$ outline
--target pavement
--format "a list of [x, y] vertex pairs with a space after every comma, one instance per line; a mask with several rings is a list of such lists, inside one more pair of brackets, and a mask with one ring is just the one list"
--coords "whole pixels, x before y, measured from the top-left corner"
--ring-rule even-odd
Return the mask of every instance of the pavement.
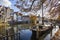
[[50, 40], [60, 40], [60, 28], [55, 34], [53, 38]]

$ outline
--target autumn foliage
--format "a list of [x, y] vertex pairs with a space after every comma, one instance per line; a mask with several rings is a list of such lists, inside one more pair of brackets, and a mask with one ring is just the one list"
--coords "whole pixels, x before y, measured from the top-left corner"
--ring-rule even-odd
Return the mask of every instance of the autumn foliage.
[[30, 19], [32, 24], [35, 25], [36, 24], [37, 16], [35, 15], [30, 15]]
[[59, 21], [60, 21], [60, 16], [56, 19]]

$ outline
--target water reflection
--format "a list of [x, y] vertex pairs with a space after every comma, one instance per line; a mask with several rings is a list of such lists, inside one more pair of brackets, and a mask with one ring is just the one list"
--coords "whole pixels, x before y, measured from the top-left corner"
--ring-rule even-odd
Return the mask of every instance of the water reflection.
[[19, 40], [30, 40], [32, 35], [32, 30], [31, 32], [28, 28], [27, 30], [21, 30], [20, 33], [20, 37], [21, 39]]
[[43, 39], [46, 40], [50, 40], [50, 34], [49, 34]]
[[[37, 40], [35, 39], [36, 38], [32, 39], [32, 32], [33, 34], [32, 30], [30, 30], [28, 26], [24, 27], [26, 26], [18, 25], [13, 25], [15, 26], [10, 26], [8, 32], [10, 34], [14, 33], [12, 32], [16, 33], [20, 33], [20, 35], [17, 35], [14, 40], [18, 40], [18, 36], [20, 36], [20, 40]], [[39, 37], [39, 40], [50, 40], [52, 38], [50, 37], [53, 37], [55, 33], [56, 33], [59, 28], [57, 25], [56, 28], [55, 28], [50, 32], [48, 34], [48, 32], [43, 35], [44, 36]], [[52, 36], [50, 35], [52, 34]], [[12, 27], [12, 28], [11, 29], [11, 27]], [[12, 31], [12, 29], [13, 29], [13, 30]]]
[[[32, 31], [28, 29], [26, 30], [22, 30], [20, 31], [21, 35], [20, 34], [21, 40], [31, 40], [32, 32]], [[52, 37], [53, 37], [55, 33], [56, 33], [59, 28], [57, 25], [56, 28], [54, 28], [49, 34], [48, 31], [45, 35], [44, 33], [45, 36], [41, 36], [43, 37], [38, 39], [40, 40], [50, 40], [51, 38]], [[32, 40], [37, 40], [35, 38]], [[51, 37], [51, 33], [52, 31], [52, 35]]]
[[[46, 40], [50, 40], [55, 34], [59, 29], [59, 27], [57, 25], [55, 29], [54, 27], [53, 30], [43, 39]], [[51, 33], [52, 31], [52, 35]]]

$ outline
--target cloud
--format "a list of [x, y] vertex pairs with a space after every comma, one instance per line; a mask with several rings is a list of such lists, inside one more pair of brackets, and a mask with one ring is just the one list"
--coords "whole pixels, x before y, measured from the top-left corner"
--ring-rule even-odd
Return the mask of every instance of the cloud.
[[11, 6], [11, 2], [8, 0], [0, 0], [0, 4], [4, 6]]

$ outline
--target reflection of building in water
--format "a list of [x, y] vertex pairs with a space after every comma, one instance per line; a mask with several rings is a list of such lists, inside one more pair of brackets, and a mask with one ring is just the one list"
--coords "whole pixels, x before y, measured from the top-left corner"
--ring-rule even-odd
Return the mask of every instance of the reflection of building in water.
[[25, 23], [30, 23], [30, 20], [29, 15], [26, 15], [22, 16], [22, 21], [27, 22]]
[[4, 22], [11, 20], [10, 18], [10, 14], [14, 11], [8, 7], [5, 7], [0, 5], [0, 19], [1, 17], [2, 21], [6, 21]]
[[22, 14], [18, 12], [14, 12], [12, 13], [11, 14], [11, 19], [15, 21], [22, 21], [21, 16], [22, 18]]

